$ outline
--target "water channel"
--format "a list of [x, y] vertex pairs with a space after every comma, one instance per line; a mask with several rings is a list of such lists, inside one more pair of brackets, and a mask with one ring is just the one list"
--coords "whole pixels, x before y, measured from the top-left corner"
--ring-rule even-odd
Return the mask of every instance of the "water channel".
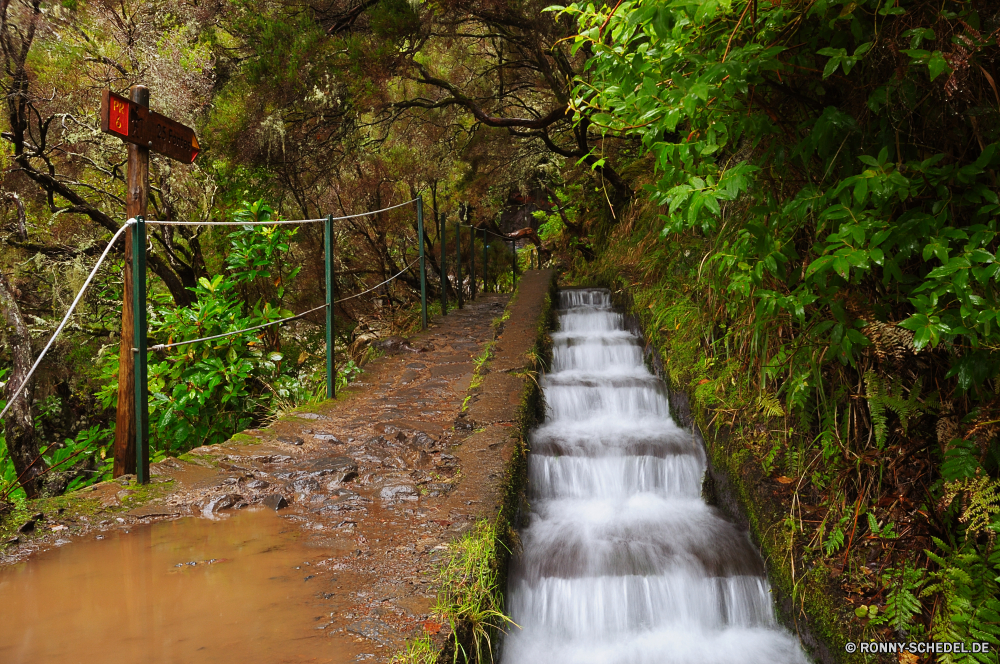
[[553, 333], [553, 363], [542, 385], [548, 410], [546, 422], [532, 433], [529, 467], [530, 523], [521, 534], [523, 552], [511, 569], [508, 606], [516, 625], [503, 643], [504, 664], [690, 664], [735, 663], [799, 664], [807, 661], [795, 637], [776, 622], [763, 564], [749, 537], [702, 500], [700, 491], [707, 460], [700, 444], [671, 420], [665, 385], [645, 368], [640, 340], [624, 329], [622, 314], [612, 311], [609, 292], [602, 290], [572, 290], [560, 292], [559, 331]]

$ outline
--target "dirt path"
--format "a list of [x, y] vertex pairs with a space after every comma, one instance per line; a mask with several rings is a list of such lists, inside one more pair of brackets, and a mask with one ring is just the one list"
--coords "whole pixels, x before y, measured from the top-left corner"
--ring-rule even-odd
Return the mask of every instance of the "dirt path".
[[[94, 539], [127, 539], [122, 530], [145, 532], [148, 523], [175, 520], [191, 515], [232, 520], [229, 529], [254, 522], [241, 508], [274, 522], [274, 509], [284, 525], [295, 524], [295, 539], [308, 547], [296, 556], [309, 558], [287, 572], [305, 580], [285, 595], [301, 609], [295, 635], [277, 632], [283, 661], [384, 661], [411, 637], [422, 633], [434, 602], [433, 571], [448, 542], [480, 517], [494, 517], [498, 508], [500, 475], [519, 432], [514, 421], [527, 378], [518, 374], [534, 341], [552, 275], [549, 271], [530, 271], [523, 277], [480, 387], [462, 410], [479, 357], [495, 335], [490, 323], [503, 313], [506, 296], [485, 296], [437, 321], [426, 331], [367, 367], [364, 376], [336, 400], [285, 418], [267, 429], [247, 432], [222, 445], [195, 449], [185, 460], [170, 459], [155, 466], [150, 490], [109, 481], [38, 519], [34, 530], [3, 550], [0, 571], [1, 588], [14, 564], [39, 551], [51, 550], [30, 561], [39, 568], [57, 553], [64, 566], [75, 547], [51, 548], [76, 542], [95, 547]], [[276, 529], [257, 524], [244, 532], [247, 542]], [[198, 565], [196, 560], [170, 566]]]

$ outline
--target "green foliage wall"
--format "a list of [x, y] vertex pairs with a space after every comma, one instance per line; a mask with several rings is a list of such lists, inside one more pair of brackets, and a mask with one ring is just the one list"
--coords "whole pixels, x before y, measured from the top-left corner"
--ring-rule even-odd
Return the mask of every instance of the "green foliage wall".
[[[996, 639], [997, 586], [981, 579], [996, 577], [995, 536], [1000, 529], [997, 504], [1000, 341], [998, 296], [1000, 91], [996, 87], [1000, 14], [992, 3], [861, 0], [793, 2], [639, 1], [607, 6], [581, 2], [560, 10], [579, 20], [578, 47], [594, 54], [575, 90], [574, 106], [612, 137], [640, 142], [653, 175], [641, 189], [642, 202], [616, 224], [604, 261], [615, 261], [641, 289], [662, 334], [691, 337], [692, 345], [674, 369], [716, 425], [731, 424], [737, 433], [737, 452], [788, 487], [790, 553], [807, 565], [828, 565], [851, 603], [863, 600], [865, 630], [889, 624], [913, 632]], [[885, 563], [873, 581], [867, 559]], [[988, 660], [947, 655], [941, 661]]]

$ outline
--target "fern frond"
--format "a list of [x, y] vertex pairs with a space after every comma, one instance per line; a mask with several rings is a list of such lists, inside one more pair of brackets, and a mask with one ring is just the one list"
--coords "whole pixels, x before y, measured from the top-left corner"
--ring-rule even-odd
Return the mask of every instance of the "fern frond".
[[757, 407], [759, 412], [769, 418], [774, 417], [785, 417], [785, 411], [781, 403], [775, 395], [767, 392], [762, 392], [758, 398]]

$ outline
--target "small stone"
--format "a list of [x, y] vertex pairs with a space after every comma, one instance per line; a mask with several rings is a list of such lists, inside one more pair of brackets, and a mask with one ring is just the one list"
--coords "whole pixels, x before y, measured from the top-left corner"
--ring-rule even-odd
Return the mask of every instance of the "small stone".
[[17, 544], [21, 541], [18, 537], [12, 537], [4, 542], [5, 546]]
[[392, 502], [403, 500], [412, 501], [418, 500], [419, 494], [413, 485], [400, 485], [384, 487], [380, 492], [380, 496], [383, 501]]
[[19, 533], [27, 533], [35, 530], [36, 519], [31, 519], [27, 521], [17, 529]]
[[209, 501], [202, 510], [203, 515], [207, 517], [221, 510], [232, 507], [242, 500], [242, 496], [235, 494], [225, 494]]
[[292, 487], [295, 492], [304, 493], [308, 493], [319, 490], [320, 485], [314, 478], [301, 478], [296, 480], [292, 483]]
[[273, 494], [266, 497], [262, 502], [263, 505], [276, 511], [280, 510], [288, 506], [286, 499], [281, 494]]
[[303, 438], [296, 436], [282, 436], [277, 438], [278, 442], [291, 445], [300, 446], [304, 444]]
[[253, 490], [261, 490], [267, 488], [269, 485], [269, 483], [263, 480], [258, 479], [254, 479], [246, 482], [246, 487]]
[[328, 442], [338, 444], [342, 444], [342, 441], [336, 436], [332, 434], [316, 434], [314, 437], [319, 441]]

